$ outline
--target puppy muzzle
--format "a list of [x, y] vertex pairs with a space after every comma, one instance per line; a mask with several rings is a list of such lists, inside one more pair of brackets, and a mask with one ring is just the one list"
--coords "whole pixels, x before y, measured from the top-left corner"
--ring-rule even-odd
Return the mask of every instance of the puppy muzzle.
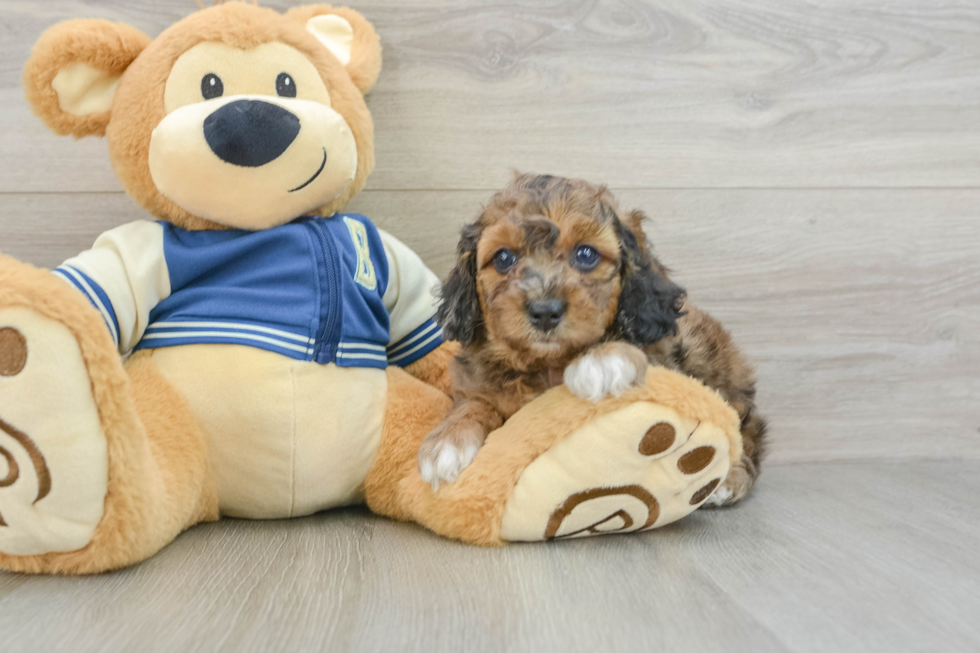
[[533, 300], [528, 303], [526, 311], [530, 322], [533, 327], [538, 330], [547, 333], [552, 331], [560, 324], [564, 317], [567, 307], [567, 303], [562, 300], [556, 299], [543, 299], [541, 300]]

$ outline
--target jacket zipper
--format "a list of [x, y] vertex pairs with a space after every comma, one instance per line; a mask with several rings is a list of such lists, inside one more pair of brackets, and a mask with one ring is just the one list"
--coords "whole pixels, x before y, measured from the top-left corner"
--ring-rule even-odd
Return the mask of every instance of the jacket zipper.
[[[321, 306], [327, 304], [327, 313], [324, 318], [321, 310], [321, 322], [322, 328], [314, 346], [313, 361], [321, 363], [333, 362], [339, 338], [338, 332], [340, 324], [340, 290], [339, 263], [335, 247], [331, 239], [326, 236], [321, 226], [314, 217], [308, 224], [320, 246], [320, 259], [318, 263], [326, 273], [328, 295], [325, 302], [321, 297]], [[326, 346], [326, 357], [322, 354]]]

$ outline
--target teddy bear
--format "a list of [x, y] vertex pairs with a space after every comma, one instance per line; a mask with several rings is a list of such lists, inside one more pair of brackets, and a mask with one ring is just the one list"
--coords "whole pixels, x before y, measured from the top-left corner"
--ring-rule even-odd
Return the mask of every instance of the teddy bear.
[[0, 568], [22, 572], [84, 574], [120, 568], [147, 559], [195, 524], [230, 517], [277, 520], [361, 502], [380, 515], [416, 522], [446, 537], [485, 546], [651, 529], [673, 522], [701, 506], [742, 453], [737, 414], [718, 394], [692, 379], [658, 367], [649, 371], [644, 385], [591, 403], [559, 386], [531, 403], [496, 430], [458, 480], [434, 491], [418, 474], [417, 453], [423, 437], [439, 424], [450, 408], [448, 365], [456, 350], [435, 321], [438, 280], [411, 249], [344, 206], [363, 188], [374, 164], [372, 120], [364, 99], [381, 71], [381, 41], [369, 22], [354, 10], [314, 4], [282, 13], [241, 2], [227, 2], [190, 14], [152, 40], [132, 27], [102, 20], [71, 20], [42, 34], [24, 70], [25, 93], [36, 114], [58, 135], [105, 136], [114, 169], [129, 195], [150, 214], [101, 234], [92, 247], [50, 272], [0, 255]]

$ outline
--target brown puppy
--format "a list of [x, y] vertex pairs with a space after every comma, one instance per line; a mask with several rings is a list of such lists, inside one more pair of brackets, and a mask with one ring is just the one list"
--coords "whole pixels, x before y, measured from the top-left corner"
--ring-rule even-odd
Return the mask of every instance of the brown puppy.
[[607, 189], [583, 181], [547, 176], [522, 175], [494, 196], [478, 220], [463, 229], [457, 263], [444, 284], [438, 318], [447, 336], [464, 345], [452, 368], [454, 408], [443, 423], [426, 437], [418, 454], [421, 476], [437, 489], [440, 482], [452, 482], [473, 459], [488, 434], [535, 397], [563, 381], [574, 394], [595, 401], [643, 382], [648, 362], [684, 372], [715, 388], [741, 415], [745, 454], [705, 506], [734, 504], [747, 494], [758, 475], [767, 424], [754, 408], [754, 372], [720, 324], [686, 301], [684, 290], [670, 281], [667, 269], [655, 258], [642, 230], [643, 214], [634, 211], [621, 219], [615, 200]]

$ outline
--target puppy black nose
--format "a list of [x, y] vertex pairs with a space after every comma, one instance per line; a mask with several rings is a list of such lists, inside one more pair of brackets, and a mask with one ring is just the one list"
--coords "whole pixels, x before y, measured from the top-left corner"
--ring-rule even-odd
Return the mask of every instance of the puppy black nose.
[[566, 308], [565, 302], [555, 299], [547, 300], [535, 300], [529, 303], [527, 308], [527, 312], [530, 322], [536, 329], [547, 332], [555, 328], [561, 321], [564, 315]]
[[204, 135], [209, 146], [218, 157], [231, 164], [246, 167], [258, 167], [275, 160], [290, 146], [300, 132], [300, 121], [298, 117], [286, 109], [268, 102], [242, 99], [228, 103], [208, 116], [204, 122]]

